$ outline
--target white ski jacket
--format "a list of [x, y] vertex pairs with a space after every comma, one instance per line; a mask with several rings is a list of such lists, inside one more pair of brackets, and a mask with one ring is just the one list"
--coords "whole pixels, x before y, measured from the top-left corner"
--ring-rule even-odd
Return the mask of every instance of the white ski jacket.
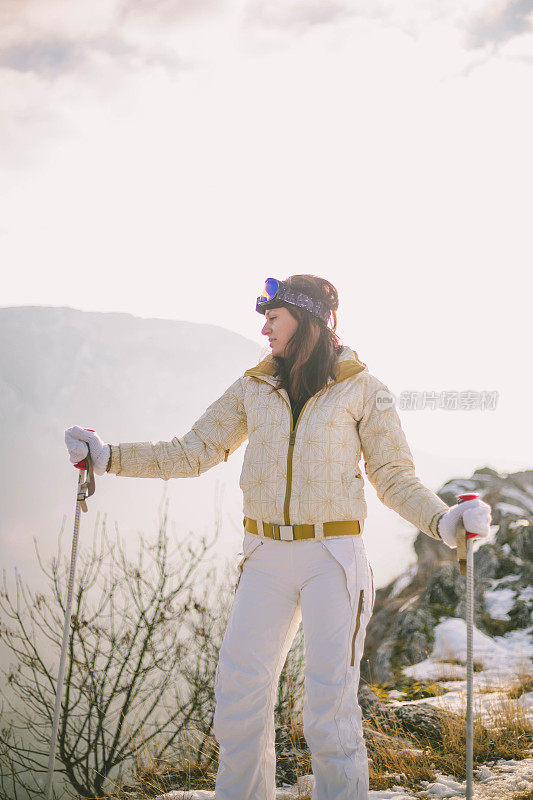
[[244, 500], [243, 509], [245, 516], [257, 521], [289, 525], [365, 519], [367, 515], [363, 478], [359, 468], [360, 457], [364, 456], [365, 470], [381, 501], [430, 537], [440, 539], [437, 527], [439, 519], [449, 507], [416, 476], [412, 455], [394, 405], [387, 401], [388, 388], [370, 373], [355, 351], [345, 346], [337, 358], [335, 381], [329, 378], [327, 386], [307, 400], [294, 427], [289, 396], [284, 389], [278, 390], [273, 359], [270, 355], [235, 381], [205, 412], [184, 436], [167, 441], [111, 444], [111, 457], [108, 471], [120, 476], [168, 479], [197, 476], [224, 460], [248, 438], [240, 480]]

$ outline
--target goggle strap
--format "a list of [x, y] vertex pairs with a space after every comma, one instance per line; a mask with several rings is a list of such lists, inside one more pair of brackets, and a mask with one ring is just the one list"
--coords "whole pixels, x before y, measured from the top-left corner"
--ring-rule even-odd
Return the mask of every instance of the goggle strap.
[[[278, 302], [285, 302], [304, 309], [321, 319], [327, 325], [331, 311], [323, 301], [316, 301], [304, 293], [293, 290], [282, 281], [278, 281], [275, 279], [266, 279], [264, 293], [257, 299], [256, 308], [260, 313], [264, 313], [266, 304], [275, 300]], [[267, 284], [271, 281], [277, 285], [275, 293], [271, 295], [268, 291]]]

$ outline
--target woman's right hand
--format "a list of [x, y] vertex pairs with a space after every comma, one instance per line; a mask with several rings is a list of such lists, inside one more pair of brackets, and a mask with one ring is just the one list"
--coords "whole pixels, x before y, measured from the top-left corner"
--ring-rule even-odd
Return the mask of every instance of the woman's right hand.
[[65, 430], [65, 441], [69, 454], [71, 463], [75, 465], [84, 459], [89, 450], [95, 474], [100, 475], [105, 474], [106, 470], [111, 454], [109, 445], [105, 443], [96, 433], [82, 428], [78, 426], [74, 426]]
[[467, 531], [480, 537], [488, 537], [490, 534], [490, 524], [492, 520], [491, 507], [479, 498], [475, 498], [464, 502], [453, 505], [449, 509], [438, 521], [438, 531], [442, 539], [447, 546], [451, 548], [457, 547], [457, 529], [458, 523], [461, 519], [464, 526]]

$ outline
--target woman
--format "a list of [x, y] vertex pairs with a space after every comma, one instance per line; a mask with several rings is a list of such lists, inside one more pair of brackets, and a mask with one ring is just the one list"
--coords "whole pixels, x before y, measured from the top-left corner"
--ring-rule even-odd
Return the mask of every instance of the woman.
[[413, 458], [386, 386], [371, 374], [352, 349], [342, 346], [336, 334], [337, 291], [329, 281], [310, 275], [294, 275], [284, 281], [269, 279], [255, 309], [266, 317], [262, 333], [268, 337], [272, 353], [237, 379], [183, 437], [155, 444], [146, 441], [107, 446], [99, 436], [76, 426], [65, 432], [72, 463], [83, 460], [89, 446], [96, 474], [108, 471], [120, 476], [173, 478], [197, 476], [227, 458], [248, 438], [240, 482], [244, 497], [244, 543], [235, 596], [220, 653], [215, 682], [214, 733], [219, 743], [219, 764], [216, 786], [216, 800], [275, 800], [274, 705], [279, 675], [301, 620], [305, 643], [305, 676], [304, 733], [311, 752], [315, 787], [312, 800], [365, 800], [368, 792], [368, 766], [357, 693], [365, 632], [374, 604], [374, 586], [362, 535], [367, 510], [359, 461], [364, 455], [365, 470], [381, 501], [429, 536], [455, 547], [457, 522], [464, 515], [467, 530], [487, 536], [491, 508], [478, 499], [450, 508], [415, 476]]

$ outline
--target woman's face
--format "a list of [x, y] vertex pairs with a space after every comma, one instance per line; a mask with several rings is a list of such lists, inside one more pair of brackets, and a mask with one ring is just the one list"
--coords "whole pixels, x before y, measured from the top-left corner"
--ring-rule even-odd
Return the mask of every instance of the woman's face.
[[284, 355], [286, 346], [296, 330], [298, 326], [298, 322], [284, 306], [279, 308], [267, 309], [265, 313], [266, 322], [261, 332], [263, 335], [268, 336], [271, 349], [272, 355], [283, 357]]

